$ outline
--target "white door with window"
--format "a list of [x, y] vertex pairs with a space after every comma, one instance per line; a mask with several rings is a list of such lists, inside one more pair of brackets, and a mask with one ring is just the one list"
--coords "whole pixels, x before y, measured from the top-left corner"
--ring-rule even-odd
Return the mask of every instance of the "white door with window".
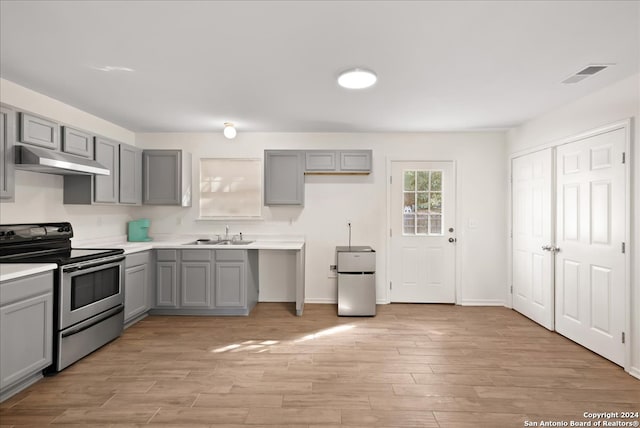
[[626, 139], [625, 129], [621, 128], [558, 147], [556, 164], [557, 188], [557, 245], [558, 249], [556, 263], [556, 331], [618, 364], [623, 365], [625, 351], [622, 338], [625, 322], [625, 290], [626, 284], [625, 255], [623, 251], [626, 223], [626, 173], [623, 157]]
[[553, 168], [553, 149], [550, 148], [516, 158], [512, 162], [512, 221], [513, 243], [512, 257], [513, 269], [513, 308], [524, 315], [551, 330], [554, 330], [554, 252], [542, 250], [554, 243]]
[[454, 166], [453, 162], [393, 161], [391, 165], [391, 218], [390, 258], [391, 302], [436, 303], [455, 303], [455, 195]]

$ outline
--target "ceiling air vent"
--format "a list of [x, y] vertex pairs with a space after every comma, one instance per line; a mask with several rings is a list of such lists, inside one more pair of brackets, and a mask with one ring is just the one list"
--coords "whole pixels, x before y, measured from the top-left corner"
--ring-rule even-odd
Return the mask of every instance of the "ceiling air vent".
[[562, 81], [562, 83], [566, 84], [570, 84], [579, 82], [609, 67], [612, 64], [605, 64], [597, 65], [591, 64], [593, 65], [589, 65], [575, 74]]

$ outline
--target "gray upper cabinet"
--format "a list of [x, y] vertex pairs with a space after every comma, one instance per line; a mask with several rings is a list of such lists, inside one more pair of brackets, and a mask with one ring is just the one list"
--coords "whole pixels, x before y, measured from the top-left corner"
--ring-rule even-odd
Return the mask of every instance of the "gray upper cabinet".
[[92, 159], [94, 155], [94, 148], [93, 135], [87, 132], [66, 126], [62, 126], [62, 151], [66, 153], [72, 154]]
[[318, 172], [327, 171], [336, 171], [336, 151], [307, 151], [305, 154], [305, 170], [308, 172], [320, 171]]
[[304, 173], [305, 155], [303, 151], [277, 150], [273, 151], [267, 150], [265, 153], [265, 178], [264, 201], [265, 205], [304, 205]]
[[372, 150], [356, 150], [352, 151], [339, 151], [339, 168], [341, 172], [351, 172], [370, 173], [372, 168]]
[[142, 150], [132, 146], [120, 144], [120, 148], [119, 158], [120, 166], [119, 170], [120, 174], [119, 179], [119, 203], [124, 204], [141, 205], [142, 201]]
[[101, 203], [119, 203], [119, 143], [102, 138], [96, 136], [95, 143], [95, 160], [108, 169], [112, 173], [108, 176], [94, 176], [94, 202]]
[[191, 154], [180, 150], [143, 150], [143, 203], [153, 205], [177, 205], [185, 207], [191, 206]]
[[2, 171], [0, 171], [0, 201], [5, 202], [9, 202], [14, 200], [15, 192], [15, 184], [14, 153], [15, 131], [15, 110], [3, 105], [0, 108], [0, 164], [2, 167]]
[[50, 120], [27, 113], [21, 112], [19, 116], [20, 117], [19, 134], [19, 141], [23, 143], [56, 150], [60, 148], [59, 141], [60, 129], [59, 124]]

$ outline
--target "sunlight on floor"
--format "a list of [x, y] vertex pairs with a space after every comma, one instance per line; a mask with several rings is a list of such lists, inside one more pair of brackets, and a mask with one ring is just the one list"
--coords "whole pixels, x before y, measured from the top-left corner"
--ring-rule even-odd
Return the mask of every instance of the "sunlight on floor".
[[250, 351], [264, 352], [267, 351], [266, 347], [279, 343], [279, 341], [273, 340], [258, 341], [256, 340], [249, 340], [243, 342], [239, 344], [233, 344], [211, 350], [210, 352], [215, 353], [231, 352]]
[[305, 336], [300, 339], [293, 341], [297, 343], [306, 341], [313, 340], [325, 336], [331, 335], [347, 331], [355, 327], [354, 325], [346, 324], [322, 330], [316, 333]]

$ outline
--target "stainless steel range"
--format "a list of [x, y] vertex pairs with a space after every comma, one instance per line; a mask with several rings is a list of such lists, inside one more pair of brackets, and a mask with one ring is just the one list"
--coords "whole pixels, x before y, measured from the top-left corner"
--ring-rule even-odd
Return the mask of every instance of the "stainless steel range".
[[70, 239], [74, 234], [70, 223], [45, 223], [43, 224], [22, 224], [0, 225], [0, 263], [56, 263], [58, 267], [54, 274], [54, 346], [53, 365], [45, 371], [54, 372], [60, 371], [122, 334], [124, 317], [124, 298], [123, 279], [125, 258], [121, 249], [72, 249]]

